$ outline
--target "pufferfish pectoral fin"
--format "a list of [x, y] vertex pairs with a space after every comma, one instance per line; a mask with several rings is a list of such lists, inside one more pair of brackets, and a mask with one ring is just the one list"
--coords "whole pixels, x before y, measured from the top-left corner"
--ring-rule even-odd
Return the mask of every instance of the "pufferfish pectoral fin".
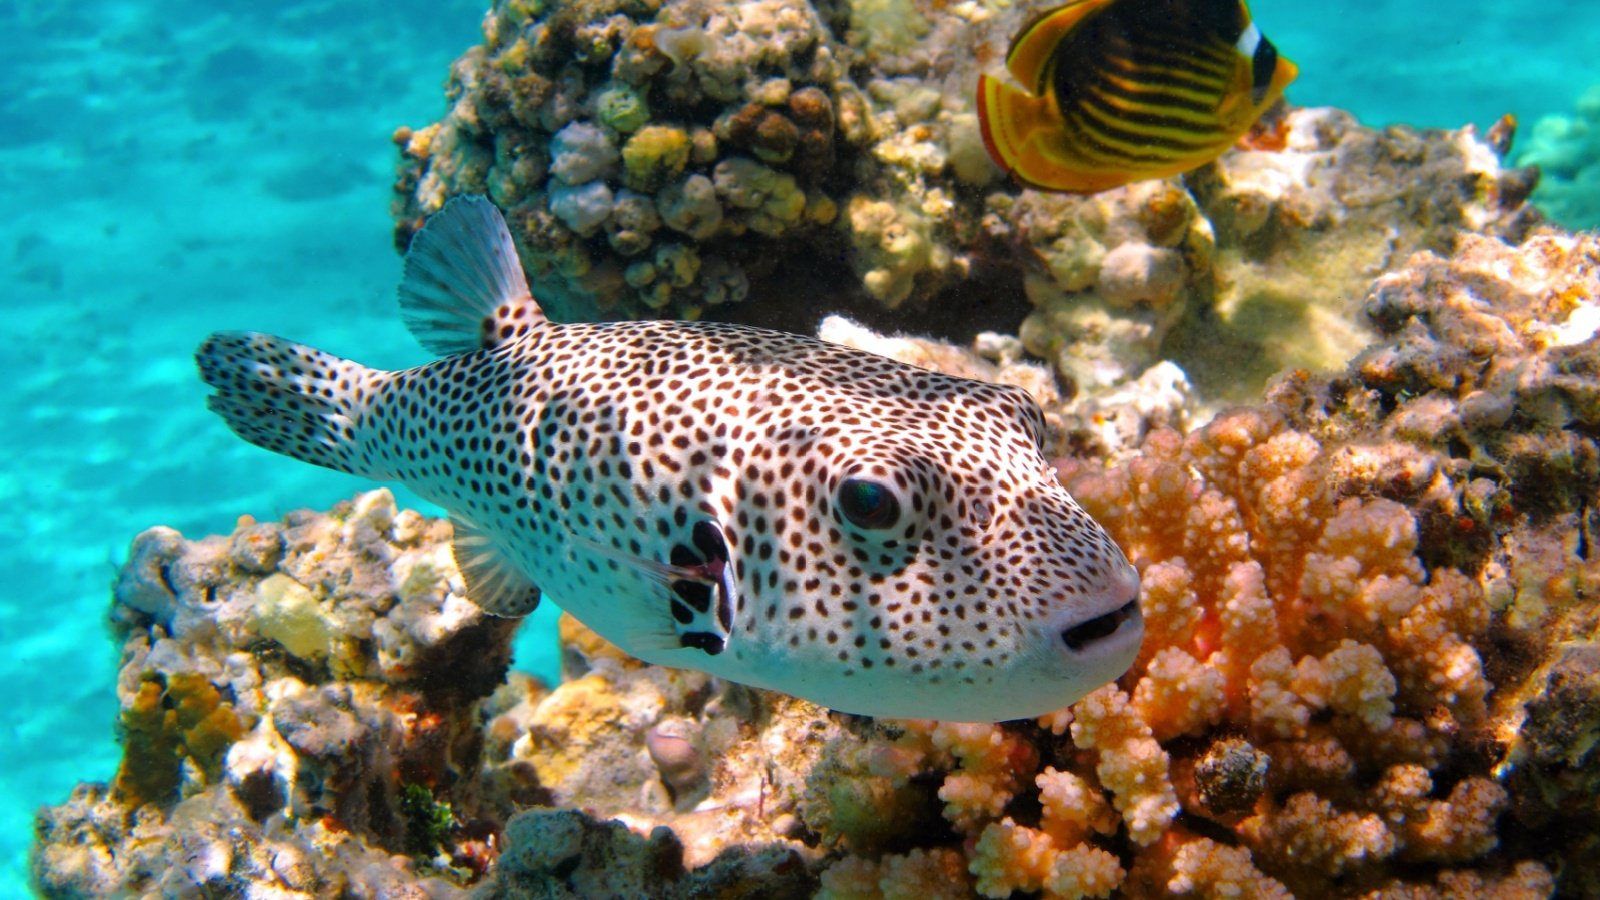
[[452, 544], [453, 556], [466, 584], [468, 598], [491, 615], [509, 618], [526, 616], [535, 610], [540, 600], [540, 591], [498, 548], [488, 534], [458, 515], [451, 515], [454, 532]]
[[460, 196], [452, 199], [415, 234], [405, 257], [404, 277], [398, 294], [405, 325], [425, 348], [445, 356], [490, 348], [548, 320], [531, 294], [512, 238], [501, 212], [483, 196]]

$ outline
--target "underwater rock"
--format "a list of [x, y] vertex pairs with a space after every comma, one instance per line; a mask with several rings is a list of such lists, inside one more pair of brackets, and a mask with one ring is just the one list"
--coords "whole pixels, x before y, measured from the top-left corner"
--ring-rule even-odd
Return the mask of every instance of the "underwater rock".
[[1489, 234], [1519, 238], [1534, 220], [1517, 188], [1524, 173], [1503, 168], [1490, 144], [1468, 129], [1453, 132], [1363, 128], [1344, 112], [1297, 108], [1283, 119], [1280, 147], [1235, 150], [1180, 180], [1141, 183], [1087, 197], [1023, 191], [1019, 196], [991, 195], [990, 224], [1033, 250], [1025, 287], [1036, 310], [1020, 328], [1030, 353], [1051, 361], [1070, 384], [1091, 392], [1132, 378], [1160, 360], [1175, 361], [1206, 400], [1245, 401], [1255, 397], [1270, 376], [1286, 367], [1334, 371], [1374, 337], [1360, 307], [1370, 281], [1423, 248], [1448, 253], [1462, 235]]
[[1545, 116], [1534, 122], [1520, 145], [1512, 148], [1516, 165], [1537, 167], [1540, 177], [1532, 196], [1533, 202], [1552, 219], [1571, 229], [1591, 229], [1600, 227], [1600, 84], [1588, 88], [1578, 99], [1574, 113]]
[[[299, 510], [278, 523], [243, 521], [233, 535], [188, 541], [166, 528], [140, 534], [114, 593], [112, 619], [124, 661], [118, 683], [125, 760], [113, 784], [84, 786], [65, 806], [41, 814], [34, 880], [48, 896], [101, 896], [123, 892], [241, 891], [247, 885], [304, 896], [408, 889], [422, 896], [457, 896], [452, 884], [419, 875], [407, 853], [412, 822], [401, 796], [408, 785], [439, 793], [477, 770], [484, 742], [472, 717], [478, 702], [505, 680], [512, 624], [489, 618], [466, 600], [446, 544], [449, 527], [397, 509], [388, 491], [374, 491], [323, 514]], [[441, 867], [474, 865], [483, 853], [474, 821], [452, 819]], [[461, 808], [511, 812], [509, 797], [475, 797]]]
[[[424, 217], [455, 193], [488, 193], [502, 206], [529, 255], [535, 290], [560, 316], [639, 315], [661, 310], [691, 318], [708, 305], [739, 301], [746, 291], [727, 288], [768, 274], [775, 260], [761, 244], [781, 240], [803, 246], [826, 230], [837, 211], [842, 174], [862, 143], [859, 128], [854, 143], [837, 127], [843, 92], [855, 93], [844, 61], [850, 54], [811, 7], [800, 0], [768, 0], [722, 7], [681, 0], [662, 4], [534, 4], [504, 0], [485, 19], [485, 43], [464, 55], [452, 70], [453, 109], [442, 122], [396, 134], [405, 160], [398, 189], [399, 242], [403, 245]], [[635, 258], [659, 250], [666, 235], [632, 228], [627, 239], [605, 247], [582, 241], [606, 223], [610, 209], [597, 201], [602, 186], [614, 194], [624, 188], [652, 201], [675, 240], [693, 239], [679, 250], [705, 263], [676, 279], [655, 278]]]

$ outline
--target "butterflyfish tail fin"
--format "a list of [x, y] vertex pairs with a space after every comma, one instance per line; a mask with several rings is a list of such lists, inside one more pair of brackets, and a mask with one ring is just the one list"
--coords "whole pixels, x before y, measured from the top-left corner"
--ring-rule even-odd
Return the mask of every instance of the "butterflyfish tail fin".
[[997, 165], [1026, 183], [1036, 183], [1028, 173], [1035, 159], [1040, 156], [1037, 144], [1044, 132], [1060, 126], [1060, 118], [1049, 98], [1032, 95], [1012, 85], [987, 75], [981, 75], [978, 90], [978, 109], [979, 125], [986, 150]]

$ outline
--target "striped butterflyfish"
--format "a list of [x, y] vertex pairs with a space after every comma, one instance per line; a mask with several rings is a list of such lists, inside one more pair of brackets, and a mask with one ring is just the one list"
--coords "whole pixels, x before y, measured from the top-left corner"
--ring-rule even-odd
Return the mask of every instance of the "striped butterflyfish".
[[1041, 15], [1019, 33], [1006, 55], [1006, 67], [1026, 91], [986, 75], [979, 77], [978, 108], [981, 132], [990, 157], [1019, 181], [1042, 190], [1093, 193], [1145, 179], [1161, 178], [1188, 171], [1218, 157], [1276, 103], [1298, 71], [1256, 27], [1243, 0], [1075, 0]]

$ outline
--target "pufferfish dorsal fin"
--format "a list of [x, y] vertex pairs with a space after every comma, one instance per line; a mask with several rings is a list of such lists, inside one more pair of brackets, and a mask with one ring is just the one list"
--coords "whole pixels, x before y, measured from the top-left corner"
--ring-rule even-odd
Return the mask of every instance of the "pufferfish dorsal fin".
[[510, 562], [485, 531], [458, 515], [451, 515], [454, 532], [452, 554], [465, 582], [468, 598], [490, 615], [510, 618], [526, 616], [536, 608], [540, 600], [540, 590]]
[[407, 252], [399, 299], [405, 325], [424, 347], [445, 356], [494, 346], [548, 320], [531, 293], [511, 236], [501, 212], [483, 196], [454, 197], [416, 233]]

